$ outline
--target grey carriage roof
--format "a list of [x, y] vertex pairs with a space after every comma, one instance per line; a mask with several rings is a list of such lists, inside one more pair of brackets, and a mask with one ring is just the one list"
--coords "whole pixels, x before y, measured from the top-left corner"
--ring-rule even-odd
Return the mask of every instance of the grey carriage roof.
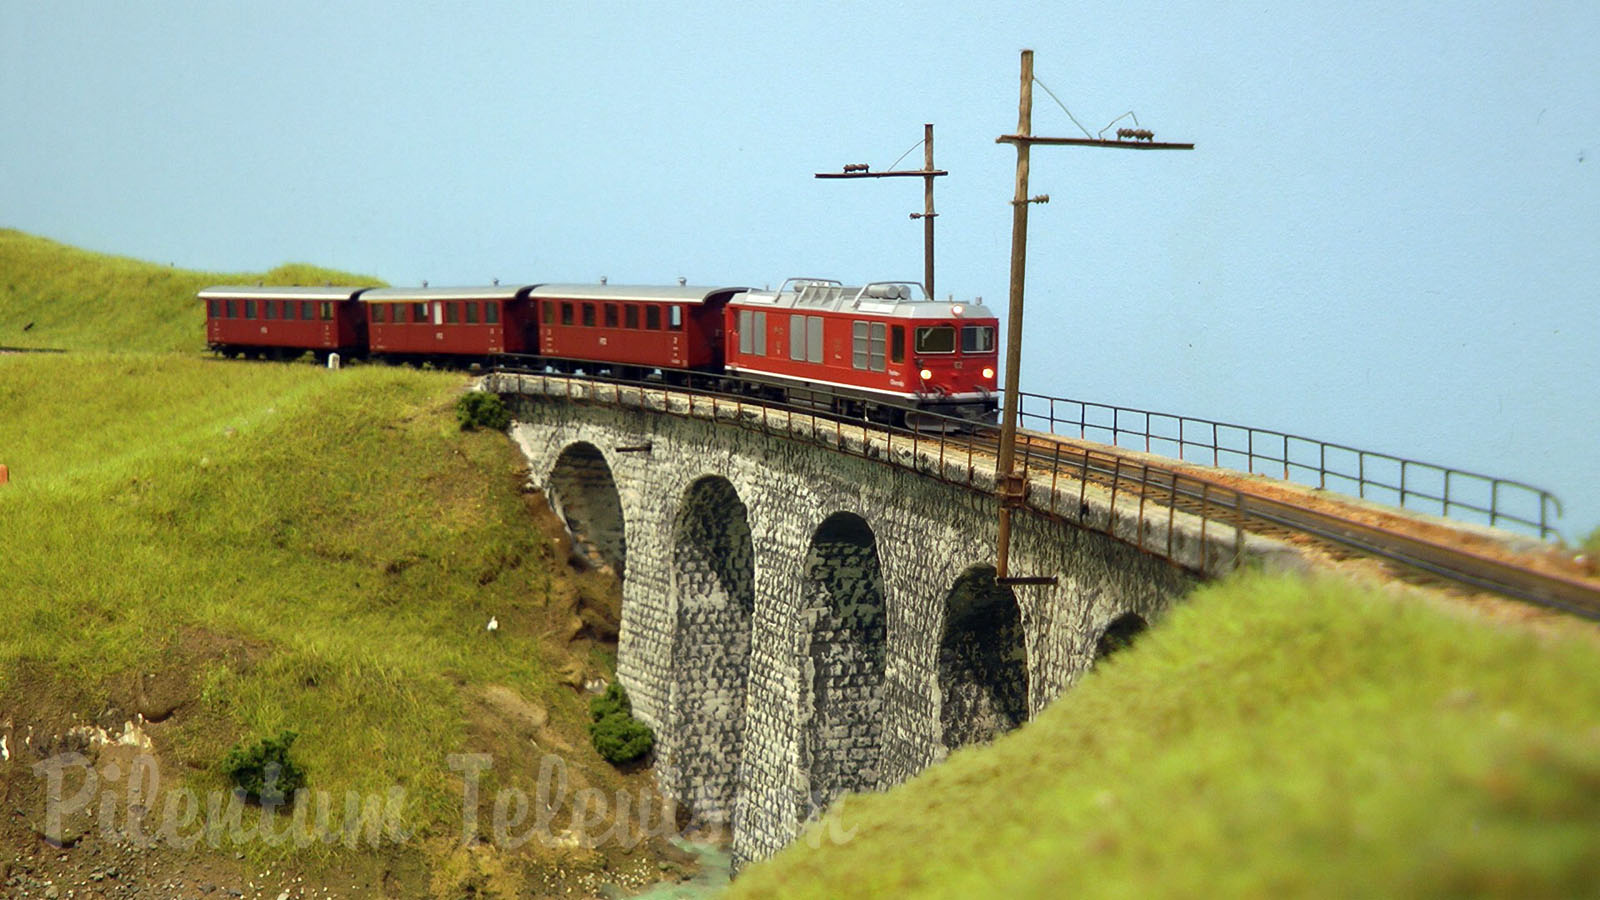
[[658, 286], [592, 284], [546, 284], [535, 287], [528, 295], [533, 298], [553, 299], [660, 302], [690, 304], [701, 304], [714, 295], [744, 291], [743, 287], [723, 287], [684, 285]]
[[206, 288], [197, 293], [200, 299], [263, 299], [286, 300], [346, 300], [368, 289], [362, 286], [274, 286], [246, 285], [219, 285]]
[[361, 295], [364, 302], [424, 302], [436, 300], [463, 300], [510, 299], [529, 289], [531, 285], [489, 285], [484, 286], [431, 287], [411, 288], [386, 288], [370, 290]]
[[836, 280], [816, 278], [791, 278], [775, 291], [749, 291], [733, 300], [733, 305], [763, 308], [780, 308], [845, 313], [856, 311], [877, 313], [903, 318], [933, 318], [956, 317], [970, 319], [994, 318], [994, 313], [982, 304], [981, 298], [968, 302], [928, 299], [919, 282], [872, 282], [865, 285], [847, 286]]

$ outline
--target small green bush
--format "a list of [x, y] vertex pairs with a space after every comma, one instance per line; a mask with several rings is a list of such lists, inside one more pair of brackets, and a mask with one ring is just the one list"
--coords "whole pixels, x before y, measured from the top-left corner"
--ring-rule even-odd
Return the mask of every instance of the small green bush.
[[236, 744], [224, 758], [223, 768], [235, 785], [248, 799], [264, 804], [281, 804], [291, 797], [294, 792], [305, 785], [305, 773], [290, 757], [289, 750], [297, 736], [292, 730], [285, 730], [276, 737], [263, 738], [247, 750]]
[[631, 703], [619, 682], [612, 682], [602, 695], [590, 699], [590, 709], [592, 722], [598, 723], [608, 716], [614, 715], [631, 716]]
[[498, 394], [485, 391], [469, 391], [460, 397], [456, 406], [456, 414], [462, 430], [474, 430], [480, 427], [498, 431], [504, 431], [510, 424], [511, 416]]
[[604, 759], [614, 764], [622, 764], [641, 758], [653, 748], [653, 731], [646, 725], [630, 716], [610, 715], [591, 726], [591, 736], [596, 749]]
[[641, 758], [653, 748], [654, 734], [649, 727], [631, 716], [631, 703], [619, 683], [613, 682], [602, 695], [590, 700], [591, 720], [590, 731], [592, 742], [603, 759], [618, 765]]

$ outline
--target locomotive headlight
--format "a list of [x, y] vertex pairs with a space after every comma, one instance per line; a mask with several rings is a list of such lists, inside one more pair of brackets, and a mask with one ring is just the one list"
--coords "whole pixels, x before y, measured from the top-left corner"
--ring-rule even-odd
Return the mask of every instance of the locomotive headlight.
[[922, 368], [919, 373], [920, 378], [924, 381], [927, 381], [932, 379], [933, 374], [931, 370], [926, 368]]
[[964, 311], [964, 307], [958, 304], [951, 307], [951, 312], [953, 316], [960, 317]]
[[992, 379], [995, 375], [995, 370], [991, 367], [984, 367], [982, 370], [982, 376], [986, 379]]

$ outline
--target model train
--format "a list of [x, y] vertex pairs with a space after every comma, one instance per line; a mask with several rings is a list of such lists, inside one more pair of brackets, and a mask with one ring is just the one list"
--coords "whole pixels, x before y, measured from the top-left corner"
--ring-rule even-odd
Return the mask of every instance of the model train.
[[286, 358], [309, 353], [410, 363], [518, 365], [636, 380], [712, 378], [729, 388], [852, 417], [903, 424], [914, 410], [992, 423], [997, 405], [997, 320], [985, 306], [930, 300], [917, 282], [876, 282], [850, 287], [831, 279], [792, 278], [774, 291], [729, 287], [544, 284], [414, 288], [215, 286], [198, 293], [206, 306], [208, 347], [227, 356]]

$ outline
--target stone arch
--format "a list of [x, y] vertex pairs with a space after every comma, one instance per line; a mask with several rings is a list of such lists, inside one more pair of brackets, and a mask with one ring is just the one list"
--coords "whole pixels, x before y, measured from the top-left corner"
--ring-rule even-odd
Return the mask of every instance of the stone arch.
[[800, 799], [803, 813], [819, 812], [841, 794], [875, 789], [878, 785], [883, 737], [883, 691], [887, 636], [883, 581], [874, 532], [862, 517], [842, 511], [829, 516], [814, 532], [805, 561], [798, 632], [804, 645], [802, 654], [800, 755], [809, 795]]
[[1105, 628], [1097, 639], [1095, 647], [1095, 664], [1102, 660], [1130, 646], [1148, 627], [1147, 621], [1141, 616], [1135, 613], [1129, 612], [1118, 617]]
[[626, 555], [624, 515], [616, 482], [602, 452], [595, 445], [585, 442], [576, 442], [565, 448], [557, 459], [549, 478], [547, 497], [553, 509], [562, 517], [574, 539], [575, 554], [592, 565], [606, 565], [612, 568], [620, 580], [624, 574]]
[[673, 527], [671, 576], [676, 612], [672, 642], [672, 693], [670, 719], [675, 742], [671, 762], [678, 796], [702, 822], [728, 823], [735, 804], [744, 741], [754, 593], [754, 554], [747, 509], [728, 480], [711, 475], [695, 481], [685, 492]]
[[988, 741], [1026, 721], [1028, 701], [1028, 672], [1020, 608], [1011, 587], [996, 583], [994, 566], [981, 565], [968, 568], [955, 582], [945, 600], [945, 614], [939, 653], [940, 720], [943, 744], [950, 751], [971, 743]]

